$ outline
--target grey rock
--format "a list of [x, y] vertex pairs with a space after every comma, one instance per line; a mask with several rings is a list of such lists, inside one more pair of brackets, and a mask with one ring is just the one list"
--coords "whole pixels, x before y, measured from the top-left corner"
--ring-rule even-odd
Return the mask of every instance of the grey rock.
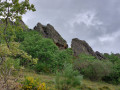
[[71, 47], [74, 52], [74, 55], [77, 56], [82, 53], [89, 55], [96, 56], [94, 52], [87, 42], [82, 40], [77, 39], [79, 38], [75, 38], [71, 40], [73, 41], [72, 42]]
[[71, 47], [74, 53], [74, 56], [78, 56], [80, 54], [92, 55], [93, 56], [100, 60], [105, 59], [105, 57], [100, 53], [97, 51], [96, 54], [87, 42], [83, 40], [79, 40], [78, 38], [74, 38], [73, 40], [72, 38], [72, 42]]
[[95, 53], [98, 58], [98, 59], [103, 60], [101, 59], [106, 59], [106, 57], [101, 53], [97, 51]]
[[67, 42], [62, 38], [60, 34], [56, 31], [52, 25], [48, 24], [46, 25], [48, 26], [43, 25], [40, 23], [39, 23], [34, 27], [34, 31], [35, 30], [39, 32], [43, 35], [43, 37], [52, 39], [57, 46], [61, 49], [65, 49], [68, 48]]

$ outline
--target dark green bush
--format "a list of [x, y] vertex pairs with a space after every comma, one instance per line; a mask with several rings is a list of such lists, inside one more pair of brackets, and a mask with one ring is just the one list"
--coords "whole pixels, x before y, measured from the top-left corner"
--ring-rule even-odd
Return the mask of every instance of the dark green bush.
[[109, 83], [116, 84], [120, 84], [120, 57], [116, 55], [113, 54], [109, 55], [105, 55], [113, 64], [113, 69], [112, 67], [113, 71], [110, 75], [103, 78], [103, 80]]
[[83, 74], [85, 78], [88, 78], [92, 80], [101, 80], [104, 76], [108, 76], [112, 71], [112, 63], [108, 61], [102, 61], [95, 59], [93, 56], [83, 55], [84, 54], [80, 55], [80, 58], [74, 62], [74, 65], [75, 69], [79, 70], [81, 73], [82, 74]]
[[21, 46], [20, 48], [26, 52], [34, 58], [38, 58], [39, 59], [37, 64], [34, 67], [34, 69], [38, 72], [53, 72], [59, 69], [59, 70], [63, 69], [63, 64], [66, 62], [70, 62], [71, 64], [72, 58], [72, 50], [69, 49], [65, 50], [61, 50], [61, 52], [51, 39], [43, 38], [38, 32], [32, 31], [28, 31], [30, 32], [24, 33], [23, 37], [24, 35], [24, 41], [21, 42]]

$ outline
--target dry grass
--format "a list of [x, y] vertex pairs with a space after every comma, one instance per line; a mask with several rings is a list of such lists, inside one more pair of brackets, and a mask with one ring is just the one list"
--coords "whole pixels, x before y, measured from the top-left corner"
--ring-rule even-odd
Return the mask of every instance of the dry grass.
[[[21, 75], [35, 77], [35, 78], [39, 78], [41, 82], [45, 82], [48, 86], [48, 87], [52, 88], [49, 90], [56, 90], [55, 87], [54, 78], [56, 77], [53, 75], [49, 75], [41, 74], [37, 74], [34, 72], [29, 71], [25, 71], [21, 73], [23, 74]], [[100, 88], [105, 87], [109, 87], [110, 89], [111, 90], [120, 90], [120, 86], [116, 85], [108, 84], [104, 82], [93, 82], [89, 80], [83, 80], [83, 81], [82, 85], [86, 85], [84, 86], [91, 88], [89, 89], [81, 89], [84, 90], [100, 90]], [[78, 87], [70, 89], [73, 90], [80, 90], [80, 86], [78, 86]], [[109, 90], [107, 89], [101, 89], [104, 90]]]

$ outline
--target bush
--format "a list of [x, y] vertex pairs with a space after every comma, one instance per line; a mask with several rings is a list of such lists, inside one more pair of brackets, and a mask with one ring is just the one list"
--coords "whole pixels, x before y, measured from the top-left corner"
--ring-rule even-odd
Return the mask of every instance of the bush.
[[[64, 69], [64, 63], [72, 63], [72, 54], [71, 56], [72, 52], [72, 51], [68, 49], [66, 50], [60, 51], [56, 51], [58, 52], [51, 54], [53, 53], [48, 52], [50, 53], [45, 53], [41, 54], [41, 58], [38, 62], [35, 67], [35, 70], [38, 72], [42, 71], [43, 72], [56, 72], [58, 69], [60, 71]], [[47, 56], [44, 56], [45, 55]]]
[[109, 83], [116, 84], [120, 84], [120, 57], [116, 55], [113, 54], [109, 55], [105, 55], [113, 64], [113, 69], [112, 67], [113, 71], [110, 75], [103, 78], [103, 80]]
[[32, 77], [26, 77], [24, 81], [20, 84], [22, 84], [22, 89], [25, 90], [48, 90], [48, 88], [47, 88], [45, 83], [40, 83], [39, 80], [35, 79]]
[[82, 74], [87, 78], [91, 79], [92, 80], [101, 80], [104, 76], [108, 76], [112, 71], [112, 63], [108, 61], [105, 61], [95, 60], [95, 58], [91, 56], [82, 55], [82, 58], [81, 55], [79, 60], [78, 58], [78, 60], [74, 62], [74, 65], [75, 69], [79, 70], [81, 74]]
[[57, 73], [56, 80], [55, 78], [56, 88], [59, 90], [68, 90], [72, 87], [74, 87], [78, 85], [81, 85], [82, 78], [82, 74], [81, 76], [80, 74], [77, 70], [73, 70], [73, 68], [71, 64], [67, 64], [66, 63], [65, 68], [62, 73], [58, 72]]
[[[28, 53], [29, 54], [34, 58], [38, 58], [39, 59], [37, 63], [34, 68], [37, 72], [54, 72], [58, 69], [61, 69], [59, 70], [63, 69], [63, 64], [66, 62], [71, 62], [72, 58], [71, 59], [72, 50], [69, 49], [67, 50], [60, 51], [58, 48], [51, 39], [49, 39], [41, 37], [41, 36], [38, 32], [32, 31], [30, 31], [24, 35], [27, 37], [25, 37], [23, 42], [21, 44], [21, 49]], [[24, 64], [24, 61], [23, 62]]]

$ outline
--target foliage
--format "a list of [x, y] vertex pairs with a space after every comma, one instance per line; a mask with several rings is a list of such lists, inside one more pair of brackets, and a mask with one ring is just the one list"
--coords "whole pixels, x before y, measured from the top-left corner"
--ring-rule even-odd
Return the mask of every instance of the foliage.
[[72, 50], [68, 48], [68, 49], [60, 51], [59, 51], [55, 54], [55, 58], [57, 62], [56, 68], [57, 67], [56, 69], [60, 71], [64, 69], [64, 64], [67, 63], [71, 64], [73, 61], [73, 51]]
[[[19, 1], [21, 0], [0, 0], [0, 17], [1, 17], [0, 19], [2, 22], [0, 30], [0, 38], [6, 42], [8, 49], [9, 47], [10, 49], [9, 44], [14, 36], [16, 31], [19, 30], [18, 28], [20, 24], [19, 25], [19, 20], [23, 19], [22, 18], [22, 15], [26, 13], [28, 9], [29, 10], [35, 11], [34, 5], [29, 3], [29, 0]], [[13, 24], [14, 21], [14, 26]]]
[[14, 57], [14, 58], [19, 56], [19, 59], [20, 57], [22, 61], [22, 59], [26, 60], [26, 64], [29, 63], [33, 64], [33, 65], [37, 63], [37, 59], [31, 58], [33, 57], [27, 54], [27, 53], [22, 50], [19, 49], [20, 44], [16, 42], [12, 42], [9, 44], [11, 48], [9, 49], [6, 44], [0, 44], [0, 51], [1, 63], [0, 61], [1, 65], [5, 60], [7, 57]]
[[41, 56], [38, 56], [43, 53], [47, 53], [51, 52], [52, 53], [56, 51], [57, 49], [58, 51], [58, 49], [54, 43], [51, 41], [53, 40], [42, 38], [40, 34], [35, 31], [31, 31], [26, 33], [25, 34], [26, 39], [25, 37], [24, 40], [22, 43], [21, 48], [29, 54], [33, 56], [31, 57], [37, 58], [41, 58]]
[[48, 88], [47, 88], [45, 83], [40, 83], [39, 80], [35, 79], [32, 77], [26, 77], [24, 81], [22, 83], [22, 89], [27, 90], [48, 90]]
[[120, 84], [120, 59], [119, 55], [112, 54], [110, 55], [105, 55], [113, 64], [113, 72], [108, 76], [103, 78], [103, 80], [109, 83], [116, 84]]
[[108, 76], [112, 71], [112, 63], [108, 61], [105, 61], [95, 60], [92, 56], [82, 55], [83, 57], [80, 56], [80, 59], [76, 60], [74, 63], [74, 65], [75, 69], [79, 70], [81, 74], [82, 74], [87, 78], [91, 79], [92, 80], [101, 80], [104, 76]]
[[20, 43], [24, 41], [25, 37], [30, 37], [31, 34], [31, 37], [34, 33], [36, 35], [37, 32], [31, 31], [18, 31], [20, 32], [16, 32], [16, 37], [14, 39], [15, 42], [20, 42]]
[[68, 90], [72, 87], [74, 87], [78, 85], [81, 85], [82, 77], [83, 76], [79, 74], [81, 73], [77, 72], [79, 71], [73, 70], [72, 64], [67, 64], [66, 63], [65, 68], [62, 73], [58, 72], [57, 73], [56, 80], [55, 78], [56, 88], [59, 90]]
[[[13, 58], [6, 58], [6, 59], [2, 64], [1, 66], [0, 64], [0, 72], [1, 82], [1, 86], [7, 89], [8, 90], [10, 90], [11, 84], [8, 83], [8, 79], [9, 80], [11, 75], [14, 75], [15, 70], [18, 74], [17, 70], [18, 71], [20, 68], [20, 60], [18, 59], [14, 60]], [[3, 82], [3, 83], [2, 84], [2, 82]], [[7, 87], [4, 87], [5, 86]]]
[[[23, 36], [18, 37], [20, 41], [22, 41], [21, 45], [21, 49], [23, 50], [32, 56], [32, 57], [40, 59], [38, 61], [38, 62], [35, 67], [34, 67], [37, 72], [42, 72], [40, 71], [47, 72], [54, 72], [58, 69], [61, 69], [59, 70], [63, 69], [63, 64], [66, 62], [71, 62], [72, 60], [72, 50], [69, 49], [67, 50], [60, 51], [58, 48], [51, 39], [43, 38], [38, 32], [34, 31], [27, 31], [29, 32], [24, 32], [24, 34], [22, 34]], [[18, 40], [17, 38], [16, 40]]]

